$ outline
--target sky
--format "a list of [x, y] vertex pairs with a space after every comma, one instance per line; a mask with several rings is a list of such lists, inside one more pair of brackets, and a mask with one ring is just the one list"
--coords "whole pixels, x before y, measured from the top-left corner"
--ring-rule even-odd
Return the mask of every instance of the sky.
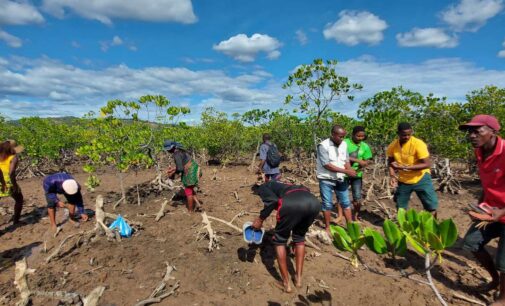
[[145, 94], [160, 94], [166, 96], [174, 106], [189, 106], [192, 112], [185, 120], [197, 121], [203, 109], [210, 107], [231, 114], [256, 108], [274, 110], [283, 107], [284, 97], [292, 92], [281, 88], [288, 76], [301, 64], [308, 64], [317, 58], [338, 60], [337, 73], [363, 85], [354, 102], [344, 101], [333, 106], [334, 111], [355, 115], [358, 104], [378, 92], [400, 86], [425, 94], [433, 93], [450, 101], [465, 101], [465, 94], [488, 85], [505, 87], [505, 0], [419, 0], [399, 1], [351, 0], [343, 1], [261, 0], [249, 1], [223, 0], [44, 0], [0, 0], [0, 114], [12, 119], [30, 116], [52, 117], [67, 116], [81, 116], [91, 111], [97, 112], [111, 99], [135, 100]]

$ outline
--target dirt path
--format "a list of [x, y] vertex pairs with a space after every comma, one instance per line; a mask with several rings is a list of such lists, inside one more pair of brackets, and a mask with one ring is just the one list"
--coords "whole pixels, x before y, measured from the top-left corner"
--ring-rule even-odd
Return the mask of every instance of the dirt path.
[[[107, 286], [99, 305], [134, 305], [137, 301], [147, 298], [163, 278], [167, 262], [177, 268], [172, 274], [181, 283], [176, 295], [166, 298], [160, 305], [437, 305], [438, 301], [428, 287], [411, 280], [385, 277], [360, 269], [356, 270], [346, 261], [335, 256], [335, 247], [319, 244], [323, 251], [308, 248], [303, 288], [291, 294], [282, 293], [271, 285], [278, 275], [272, 246], [266, 241], [260, 248], [249, 248], [243, 241], [241, 235], [230, 228], [217, 222], [211, 222], [219, 237], [220, 248], [211, 253], [207, 251], [208, 239], [197, 240], [197, 234], [201, 229], [201, 214], [188, 214], [183, 205], [169, 206], [167, 215], [156, 223], [153, 216], [158, 211], [163, 200], [170, 196], [168, 190], [159, 195], [145, 195], [140, 206], [133, 203], [118, 206], [117, 212], [130, 219], [143, 222], [144, 228], [134, 237], [117, 242], [110, 242], [104, 237], [93, 243], [81, 247], [53, 262], [45, 264], [44, 241], [50, 251], [69, 234], [93, 228], [94, 222], [87, 222], [78, 229], [69, 224], [63, 224], [64, 231], [55, 239], [49, 234], [41, 177], [20, 181], [26, 200], [23, 219], [30, 223], [11, 231], [8, 223], [11, 213], [0, 216], [0, 305], [13, 305], [19, 298], [13, 283], [15, 261], [26, 255], [29, 267], [37, 270], [29, 279], [30, 286], [39, 290], [55, 291], [62, 290], [86, 294], [98, 285]], [[208, 215], [230, 220], [241, 211], [250, 213], [236, 219], [235, 224], [240, 227], [246, 221], [252, 220], [262, 207], [259, 198], [252, 195], [249, 188], [255, 177], [242, 166], [223, 169], [205, 166], [200, 198]], [[452, 298], [452, 290], [471, 296], [473, 287], [482, 283], [487, 276], [468, 255], [455, 248], [445, 254], [443, 264], [434, 268], [433, 273], [437, 286], [450, 304], [467, 305], [463, 302]], [[453, 217], [462, 237], [470, 222], [463, 209], [469, 201], [474, 201], [478, 186], [468, 183], [466, 194], [455, 196], [441, 195], [440, 218]], [[102, 194], [106, 200], [105, 211], [112, 211], [112, 203], [119, 198], [117, 177], [106, 172], [102, 177], [102, 184], [94, 193], [84, 192], [86, 206], [92, 209], [97, 195]], [[391, 274], [396, 273], [389, 262], [365, 250], [361, 252], [366, 262]], [[146, 171], [126, 178], [127, 187], [154, 179], [154, 172]], [[402, 264], [410, 270], [413, 265], [420, 267], [424, 260], [411, 252]], [[382, 219], [373, 213], [366, 213], [364, 224], [380, 226]], [[57, 305], [55, 300], [34, 299], [34, 305]], [[11, 211], [12, 201], [3, 198], [1, 208]], [[273, 228], [275, 220], [273, 214], [265, 223], [267, 229]], [[78, 181], [84, 182], [86, 174], [77, 174]], [[217, 180], [211, 180], [213, 169], [217, 169]], [[240, 201], [236, 200], [233, 192], [237, 192]], [[317, 184], [311, 187], [318, 194]], [[385, 201], [391, 208], [393, 203]], [[415, 207], [420, 208], [416, 199]]]

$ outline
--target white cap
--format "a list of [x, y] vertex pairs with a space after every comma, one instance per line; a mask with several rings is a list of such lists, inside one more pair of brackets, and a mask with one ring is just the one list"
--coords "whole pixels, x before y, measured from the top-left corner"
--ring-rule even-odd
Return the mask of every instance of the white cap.
[[77, 193], [79, 188], [77, 182], [73, 179], [67, 179], [62, 183], [62, 187], [65, 193], [69, 195], [73, 195]]

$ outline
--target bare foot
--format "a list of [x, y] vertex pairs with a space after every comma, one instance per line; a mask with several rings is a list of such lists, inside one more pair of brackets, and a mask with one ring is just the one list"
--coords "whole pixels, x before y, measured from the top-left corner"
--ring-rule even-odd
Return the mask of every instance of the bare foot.
[[301, 278], [295, 277], [294, 282], [296, 288], [300, 288], [302, 287], [302, 283]]
[[334, 218], [334, 223], [337, 224], [337, 225], [341, 223], [343, 219], [341, 215], [339, 215], [335, 220]]
[[289, 283], [284, 284], [284, 283], [278, 281], [274, 281], [271, 283], [274, 287], [278, 288], [287, 293], [291, 293], [292, 291], [292, 289]]
[[328, 228], [326, 228], [326, 234], [327, 232], [329, 239], [330, 237], [330, 241], [332, 239], [332, 235], [330, 229]]
[[502, 301], [498, 300], [496, 301], [489, 305], [492, 306], [505, 306], [505, 301]]

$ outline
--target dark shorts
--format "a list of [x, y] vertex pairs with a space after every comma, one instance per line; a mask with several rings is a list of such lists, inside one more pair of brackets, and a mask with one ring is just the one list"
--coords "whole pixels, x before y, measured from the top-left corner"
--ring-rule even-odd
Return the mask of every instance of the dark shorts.
[[[65, 197], [68, 203], [74, 205], [78, 207], [83, 207], [83, 200], [82, 193], [80, 192], [75, 193], [77, 194], [72, 195], [68, 195], [64, 194]], [[56, 202], [49, 198], [47, 194], [46, 195], [47, 207], [50, 208], [56, 208], [57, 204]]]
[[362, 178], [349, 178], [349, 183], [351, 187], [353, 201], [360, 201], [362, 198], [362, 182], [363, 182]]
[[321, 204], [317, 198], [309, 192], [305, 191], [297, 191], [286, 195], [282, 200], [282, 204], [279, 209], [277, 218], [278, 220], [274, 232], [273, 243], [277, 245], [285, 245], [291, 234], [293, 243], [303, 243], [305, 240], [305, 235], [308, 229], [312, 224], [315, 218], [321, 210]]
[[423, 206], [426, 211], [435, 211], [438, 207], [438, 198], [433, 186], [431, 178], [431, 175], [426, 173], [418, 183], [413, 184], [409, 184], [399, 183], [394, 196], [394, 200], [396, 203], [397, 208], [401, 208], [408, 209], [409, 202], [412, 192], [415, 192], [419, 198]]
[[463, 245], [463, 249], [473, 252], [483, 250], [484, 246], [490, 241], [495, 238], [499, 238], [498, 245], [496, 253], [496, 267], [498, 271], [505, 273], [505, 224], [498, 222], [494, 222], [481, 229], [476, 228], [477, 223], [473, 223], [465, 235]]

